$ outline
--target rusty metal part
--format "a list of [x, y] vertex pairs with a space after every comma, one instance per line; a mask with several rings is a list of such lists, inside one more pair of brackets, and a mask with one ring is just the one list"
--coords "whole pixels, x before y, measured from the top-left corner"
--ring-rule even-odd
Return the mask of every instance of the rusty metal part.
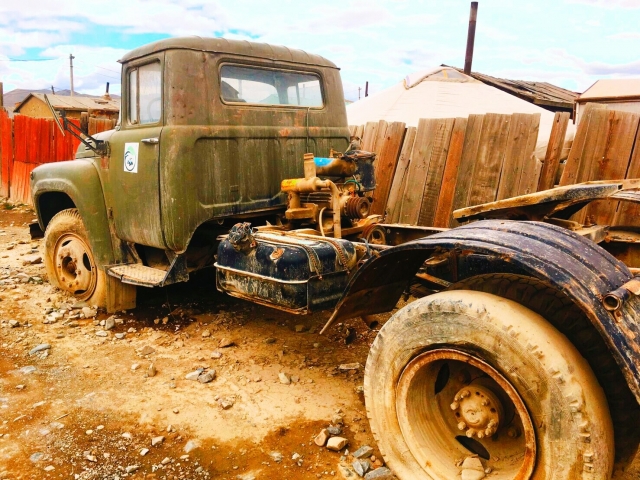
[[55, 269], [55, 273], [59, 284], [62, 289], [76, 296], [79, 300], [83, 300], [91, 296], [96, 287], [97, 279], [97, 273], [91, 252], [88, 246], [80, 236], [70, 232], [61, 236], [56, 243], [53, 250], [53, 257]]
[[333, 159], [330, 163], [324, 166], [316, 166], [317, 176], [334, 177], [349, 177], [355, 174], [357, 166], [355, 162], [347, 160], [341, 157], [338, 157]]
[[478, 7], [478, 2], [474, 0], [471, 4], [469, 23], [467, 42], [464, 67], [463, 72], [467, 75], [471, 75], [474, 46], [476, 26]]
[[504, 417], [503, 408], [501, 402], [491, 390], [481, 385], [472, 385], [464, 387], [457, 392], [450, 406], [451, 410], [455, 413], [458, 421], [458, 429], [465, 431], [466, 436], [470, 438], [476, 436], [480, 439], [493, 436], [497, 432], [500, 427]]
[[435, 253], [464, 248], [457, 262], [463, 267], [473, 260], [474, 270], [459, 269], [460, 276], [487, 273], [513, 273], [530, 276], [542, 280], [564, 294], [582, 310], [609, 347], [624, 376], [631, 391], [640, 402], [640, 310], [640, 297], [631, 296], [613, 316], [602, 304], [603, 296], [615, 290], [630, 280], [632, 276], [628, 268], [596, 244], [570, 231], [545, 223], [502, 220], [485, 220], [439, 233], [426, 238], [381, 251], [379, 256], [368, 261], [351, 279], [341, 300], [324, 328], [323, 333], [335, 321], [366, 315], [391, 311], [425, 261]]
[[370, 225], [363, 230], [363, 237], [368, 243], [376, 245], [386, 245], [386, 231], [384, 227], [380, 225]]
[[353, 219], [364, 219], [368, 217], [370, 209], [370, 203], [367, 197], [359, 196], [352, 197], [352, 196], [343, 195], [341, 199], [342, 207], [341, 211], [344, 216]]
[[294, 199], [293, 203], [294, 207], [300, 205], [299, 200], [299, 194], [302, 193], [316, 192], [325, 189], [331, 191], [332, 201], [333, 223], [333, 235], [336, 239], [342, 237], [341, 231], [340, 202], [341, 193], [337, 186], [330, 180], [322, 180], [317, 177], [309, 177], [311, 178], [286, 179], [281, 182], [281, 190], [291, 194], [291, 199]]
[[362, 321], [366, 324], [368, 328], [372, 330], [373, 329], [378, 326], [379, 322], [376, 320], [374, 316], [366, 315], [362, 315], [364, 316], [361, 316]]
[[606, 309], [612, 312], [618, 311], [631, 296], [636, 296], [640, 295], [640, 276], [635, 276], [630, 280], [618, 288], [610, 292], [603, 296], [603, 304]]
[[[468, 439], [475, 435], [480, 441], [494, 435], [500, 428], [499, 421], [504, 411], [497, 394], [491, 389], [499, 389], [501, 398], [508, 400], [510, 408], [515, 414], [510, 424], [522, 429], [523, 436], [498, 435], [497, 441], [512, 451], [512, 455], [519, 460], [515, 463], [508, 462], [513, 470], [508, 472], [503, 467], [499, 470], [509, 478], [523, 480], [531, 478], [535, 467], [537, 450], [535, 431], [531, 417], [520, 395], [506, 378], [486, 362], [464, 351], [447, 348], [442, 348], [425, 352], [412, 359], [403, 370], [396, 389], [396, 403], [400, 428], [409, 446], [419, 444], [420, 448], [411, 449], [411, 453], [433, 478], [442, 478], [442, 472], [431, 470], [437, 468], [428, 459], [459, 455], [457, 450], [447, 448], [447, 444], [452, 445], [462, 429]], [[452, 405], [438, 403], [438, 396], [425, 391], [431, 392], [444, 361], [454, 368], [474, 369], [476, 378], [484, 374], [493, 387], [473, 383], [461, 387], [455, 395]], [[492, 449], [496, 449], [496, 439], [491, 439]], [[492, 461], [500, 463], [500, 458]], [[483, 405], [486, 400], [489, 405]]]
[[498, 201], [460, 209], [453, 212], [453, 217], [460, 221], [467, 221], [494, 218], [542, 221], [555, 216], [566, 219], [589, 203], [595, 200], [609, 199], [619, 201], [640, 202], [640, 179], [631, 180], [586, 182], [580, 184], [565, 186]]
[[399, 245], [414, 240], [427, 237], [436, 233], [449, 230], [445, 228], [428, 227], [400, 224], [386, 224], [382, 223], [380, 224], [386, 231], [387, 245]]

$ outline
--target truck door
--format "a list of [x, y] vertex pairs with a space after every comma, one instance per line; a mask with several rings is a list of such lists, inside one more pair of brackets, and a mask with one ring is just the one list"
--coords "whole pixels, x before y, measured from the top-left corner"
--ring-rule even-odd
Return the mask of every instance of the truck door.
[[145, 57], [142, 61], [129, 63], [125, 65], [122, 105], [121, 106], [121, 127], [111, 138], [110, 182], [109, 186], [113, 219], [118, 237], [133, 242], [160, 248], [164, 248], [165, 244], [162, 233], [160, 212], [159, 157], [161, 137], [163, 125], [163, 98], [162, 83], [163, 54], [157, 56]]

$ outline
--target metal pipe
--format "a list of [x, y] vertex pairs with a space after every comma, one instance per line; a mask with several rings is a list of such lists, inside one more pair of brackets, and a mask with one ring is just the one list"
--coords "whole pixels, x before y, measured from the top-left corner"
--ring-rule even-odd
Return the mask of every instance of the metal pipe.
[[75, 57], [71, 54], [69, 55], [70, 63], [70, 96], [73, 97], [74, 95], [74, 91], [73, 72], [73, 60]]
[[471, 71], [473, 56], [474, 45], [476, 25], [478, 6], [478, 1], [473, 1], [475, 2], [471, 2], [471, 6], [469, 23], [467, 43], [465, 58], [464, 72], [466, 75], [470, 75]]
[[640, 295], [640, 276], [636, 276], [617, 289], [604, 295], [602, 301], [604, 308], [611, 312], [617, 312], [632, 295], [636, 296]]

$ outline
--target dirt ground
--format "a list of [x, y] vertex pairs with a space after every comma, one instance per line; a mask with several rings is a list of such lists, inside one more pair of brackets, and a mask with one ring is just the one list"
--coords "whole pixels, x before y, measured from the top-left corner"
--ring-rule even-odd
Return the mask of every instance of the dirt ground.
[[[301, 317], [238, 300], [216, 292], [214, 271], [198, 272], [189, 282], [160, 289], [138, 288], [138, 309], [115, 315], [115, 327], [108, 330], [102, 325], [110, 315], [99, 311], [96, 317], [79, 318], [83, 305], [48, 284], [43, 263], [29, 263], [43, 254], [41, 240], [30, 240], [28, 225], [35, 217], [32, 208], [0, 203], [0, 480], [39, 479], [236, 479], [243, 480], [280, 479], [359, 478], [343, 469], [353, 461], [352, 453], [365, 444], [374, 448], [375, 466], [383, 465], [368, 425], [362, 391], [363, 371], [370, 345], [376, 334], [359, 321], [335, 325], [327, 336], [317, 334], [330, 314], [324, 313]], [[349, 443], [346, 449], [336, 453], [314, 444], [314, 437], [327, 426], [338, 426]], [[615, 480], [640, 479], [640, 451], [626, 472], [616, 471]], [[184, 378], [199, 369], [216, 374], [209, 384]], [[341, 364], [359, 364], [357, 369], [341, 371]], [[33, 348], [46, 343], [50, 348], [31, 354]], [[390, 315], [379, 315], [377, 319], [382, 325]], [[281, 373], [291, 380], [290, 385], [282, 383]]]
[[[342, 478], [338, 465], [344, 452], [333, 452], [313, 444], [313, 439], [325, 426], [342, 424], [343, 436], [349, 440], [349, 452], [367, 444], [375, 448], [366, 417], [361, 389], [364, 363], [375, 333], [359, 322], [335, 326], [327, 337], [317, 333], [328, 317], [327, 312], [307, 317], [291, 315], [224, 296], [216, 292], [213, 272], [200, 272], [187, 283], [160, 289], [138, 289], [138, 309], [116, 315], [116, 327], [106, 332], [99, 322], [110, 316], [100, 311], [95, 318], [77, 318], [82, 306], [47, 283], [43, 264], [22, 264], [43, 254], [41, 240], [31, 240], [26, 225], [34, 219], [33, 209], [23, 206], [7, 209], [0, 202], [0, 479], [91, 479], [142, 478], [291, 479]], [[184, 377], [199, 368], [217, 375], [210, 384], [189, 380]], [[359, 369], [342, 372], [338, 365], [359, 362]], [[51, 348], [30, 355], [31, 349], [44, 343]], [[44, 323], [47, 317], [64, 312], [55, 323]], [[281, 383], [281, 372], [293, 379], [289, 385]], [[165, 438], [152, 446], [155, 437]], [[149, 375], [152, 363], [157, 373]], [[13, 328], [9, 320], [20, 322]]]

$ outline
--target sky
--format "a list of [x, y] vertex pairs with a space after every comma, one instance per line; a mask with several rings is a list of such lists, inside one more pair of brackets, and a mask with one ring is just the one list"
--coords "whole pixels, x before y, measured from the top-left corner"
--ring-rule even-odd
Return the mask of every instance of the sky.
[[[163, 38], [194, 35], [240, 39], [288, 46], [324, 56], [340, 67], [346, 99], [355, 100], [364, 95], [365, 82], [369, 81], [369, 93], [376, 93], [401, 81], [406, 75], [445, 64], [462, 67], [464, 63], [470, 4], [468, 0], [295, 0], [116, 0], [102, 1], [80, 0], [3, 0], [0, 4], [0, 76], [5, 93], [15, 88], [36, 89], [53, 87], [57, 90], [69, 88], [69, 53], [74, 55], [74, 86], [76, 91], [98, 95], [104, 93], [106, 81], [111, 83], [110, 93], [120, 93], [120, 64], [116, 61], [128, 50]], [[640, 0], [480, 0], [472, 70], [499, 77], [549, 82], [581, 93], [600, 78], [640, 77]]]

